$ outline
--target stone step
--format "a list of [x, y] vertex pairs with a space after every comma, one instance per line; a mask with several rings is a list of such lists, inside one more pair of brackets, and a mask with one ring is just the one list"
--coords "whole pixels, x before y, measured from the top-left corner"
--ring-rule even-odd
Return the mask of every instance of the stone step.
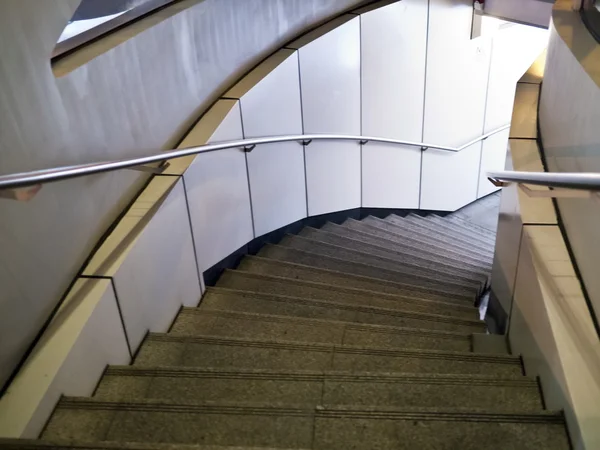
[[419, 292], [407, 294], [405, 285], [385, 280], [332, 270], [325, 269], [258, 256], [247, 255], [243, 258], [238, 267], [242, 271], [267, 274], [289, 278], [328, 284], [332, 286], [339, 286], [367, 290], [372, 292], [393, 294], [401, 297], [444, 302], [472, 307], [472, 300], [457, 299], [450, 297], [438, 297], [430, 298]]
[[412, 258], [420, 264], [434, 269], [440, 267], [450, 271], [473, 277], [482, 282], [486, 282], [490, 276], [489, 269], [485, 269], [480, 266], [457, 260], [456, 257], [447, 256], [439, 252], [412, 245], [397, 243], [385, 238], [329, 222], [320, 229], [331, 233], [379, 246], [385, 248], [392, 249]]
[[392, 225], [385, 222], [369, 222], [357, 221], [353, 219], [348, 219], [340, 226], [355, 230], [365, 232], [401, 245], [409, 245], [416, 249], [420, 249], [424, 252], [431, 253], [436, 253], [448, 258], [454, 258], [457, 262], [466, 263], [481, 268], [489, 273], [491, 270], [491, 262], [486, 258], [484, 259], [461, 248], [445, 246], [436, 241], [432, 241], [428, 238], [424, 238], [414, 235], [408, 230], [397, 229]]
[[444, 408], [485, 408], [491, 412], [510, 411], [534, 412], [544, 410], [536, 380], [523, 377], [498, 378], [486, 376], [431, 374], [427, 375], [371, 372], [301, 371], [260, 370], [234, 370], [186, 368], [109, 367], [93, 398], [108, 401], [134, 401], [146, 399], [167, 401], [180, 404], [194, 404], [202, 401], [237, 402], [242, 403], [261, 402], [271, 404], [300, 404], [315, 407], [319, 405], [349, 405]]
[[444, 236], [452, 242], [458, 242], [475, 249], [485, 254], [493, 253], [494, 248], [494, 244], [486, 240], [482, 240], [476, 235], [472, 233], [467, 233], [454, 224], [441, 218], [435, 219], [428, 217], [423, 217], [415, 214], [411, 214], [404, 218], [396, 216], [392, 216], [385, 219], [393, 223], [398, 223], [401, 221], [412, 223], [420, 227], [425, 227], [441, 236]]
[[303, 318], [265, 314], [246, 313], [238, 311], [214, 310], [203, 308], [183, 308], [178, 316], [169, 333], [175, 335], [208, 335], [226, 337], [265, 340], [276, 340], [280, 339], [302, 342], [327, 343], [343, 345], [355, 345], [385, 348], [418, 348], [468, 352], [472, 350], [472, 334], [375, 325], [366, 325], [349, 322]]
[[382, 293], [375, 293], [368, 290], [339, 286], [316, 282], [300, 280], [289, 277], [282, 277], [239, 270], [228, 270], [223, 272], [216, 286], [225, 288], [304, 298], [339, 303], [386, 308], [436, 314], [446, 314], [453, 317], [460, 317], [470, 319], [476, 319], [480, 316], [478, 312], [472, 305], [468, 305], [464, 302], [446, 302], [427, 300]]
[[395, 309], [340, 303], [273, 294], [217, 287], [212, 287], [207, 289], [200, 306], [201, 310], [225, 310], [251, 313], [333, 320], [365, 324], [415, 328], [467, 333], [480, 332], [485, 332], [485, 323], [477, 319], [469, 319], [439, 314], [422, 313]]
[[471, 284], [467, 285], [463, 283], [449, 283], [445, 279], [436, 283], [435, 280], [425, 277], [416, 276], [403, 270], [404, 269], [397, 261], [390, 259], [371, 255], [368, 253], [354, 250], [310, 239], [295, 235], [288, 235], [278, 243], [281, 246], [310, 252], [317, 255], [340, 259], [345, 261], [366, 264], [382, 269], [393, 270], [397, 275], [397, 282], [405, 282], [411, 285], [419, 286], [425, 289], [440, 293], [454, 293], [466, 296], [475, 296], [479, 291], [479, 286]]
[[484, 287], [487, 281], [487, 277], [481, 278], [457, 269], [451, 269], [443, 265], [436, 264], [393, 249], [383, 247], [351, 238], [347, 236], [342, 236], [323, 230], [319, 230], [309, 227], [305, 227], [298, 235], [320, 242], [328, 243], [334, 245], [380, 257], [397, 261], [398, 266], [397, 270], [404, 272], [433, 285], [439, 285], [439, 283], [448, 282], [450, 285], [459, 283], [464, 286], [480, 289]]
[[453, 228], [454, 229], [460, 231], [464, 235], [470, 238], [476, 239], [481, 242], [487, 247], [495, 247], [496, 235], [495, 233], [484, 234], [480, 232], [478, 228], [471, 227], [467, 225], [467, 222], [458, 222], [449, 218], [445, 218], [435, 215], [430, 215], [425, 218], [435, 223], [444, 224]]
[[206, 367], [234, 369], [324, 370], [361, 371], [373, 371], [415, 373], [475, 374], [501, 376], [517, 376], [522, 374], [521, 358], [505, 355], [494, 355], [415, 349], [390, 349], [329, 344], [306, 343], [290, 341], [239, 339], [204, 336], [189, 337], [150, 333], [144, 342], [134, 362], [136, 366], [169, 366]]
[[51, 440], [7, 439], [0, 438], [0, 447], [4, 450], [287, 450], [262, 447], [228, 447], [208, 445], [178, 444], [139, 443], [135, 442], [118, 442], [112, 441], [92, 442]]
[[477, 297], [474, 293], [465, 294], [451, 292], [447, 290], [433, 290], [405, 282], [406, 276], [393, 270], [362, 263], [353, 262], [338, 258], [329, 257], [307, 251], [279, 245], [267, 244], [259, 251], [258, 256], [269, 259], [300, 264], [316, 268], [336, 271], [344, 273], [393, 282], [397, 286], [402, 286], [402, 295], [444, 301], [451, 299], [457, 299], [473, 303]]
[[408, 222], [396, 223], [392, 223], [375, 217], [369, 216], [361, 222], [376, 226], [390, 233], [392, 233], [405, 239], [409, 238], [421, 242], [454, 251], [480, 261], [483, 264], [491, 265], [492, 260], [491, 255], [487, 252], [483, 253], [465, 244], [453, 242], [440, 235], [427, 229]]
[[483, 443], [493, 443], [494, 450], [537, 450], [541, 449], [560, 450], [570, 448], [562, 414], [554, 412], [535, 412], [493, 413], [478, 410], [431, 408], [395, 408], [321, 405], [316, 408], [290, 405], [208, 403], [192, 405], [183, 405], [157, 401], [113, 402], [75, 398], [63, 398], [42, 435], [46, 439], [58, 438], [74, 440], [119, 441], [141, 441], [153, 443], [201, 443], [211, 445], [305, 448], [336, 450], [409, 449], [480, 449]]
[[496, 231], [489, 229], [471, 221], [462, 218], [451, 214], [447, 216], [446, 215], [445, 219], [450, 221], [455, 224], [463, 227], [490, 239], [496, 241]]

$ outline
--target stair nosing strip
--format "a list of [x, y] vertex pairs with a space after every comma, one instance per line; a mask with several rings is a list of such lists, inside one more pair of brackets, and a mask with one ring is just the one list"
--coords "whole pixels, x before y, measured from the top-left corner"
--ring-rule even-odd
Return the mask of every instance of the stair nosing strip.
[[277, 341], [231, 338], [224, 338], [220, 336], [199, 335], [191, 336], [175, 336], [158, 333], [149, 333], [146, 339], [147, 342], [166, 342], [199, 343], [218, 345], [297, 350], [328, 352], [334, 351], [345, 354], [362, 354], [397, 357], [408, 356], [414, 356], [432, 359], [461, 360], [465, 359], [477, 361], [520, 366], [522, 361], [519, 357], [508, 355], [496, 355], [479, 353], [413, 349], [390, 349], [374, 347], [363, 347], [333, 344], [311, 343], [292, 341]]
[[385, 298], [390, 300], [394, 300], [410, 302], [422, 302], [434, 305], [440, 305], [455, 308], [466, 311], [474, 311], [473, 307], [436, 300], [432, 299], [416, 298], [389, 293], [372, 291], [365, 289], [335, 285], [316, 281], [304, 280], [293, 278], [254, 272], [241, 269], [225, 269], [224, 273], [233, 274], [237, 274], [243, 277], [257, 279], [266, 279], [293, 285], [304, 286], [313, 286], [316, 288], [321, 288], [328, 291], [335, 291], [351, 293], [358, 295], [363, 294], [367, 297], [381, 298]]
[[311, 305], [369, 313], [390, 316], [411, 318], [443, 323], [449, 323], [457, 325], [474, 326], [484, 328], [485, 326], [484, 322], [476, 319], [470, 319], [425, 313], [384, 308], [378, 307], [355, 305], [310, 299], [285, 295], [266, 293], [221, 287], [208, 287], [205, 292], [214, 292], [218, 290], [228, 291], [248, 296], [261, 297], [268, 297], [277, 301], [286, 302], [293, 299], [295, 304], [302, 303], [306, 305]]
[[441, 330], [425, 329], [410, 327], [398, 327], [372, 324], [361, 324], [353, 322], [334, 320], [308, 318], [293, 316], [282, 316], [274, 314], [257, 313], [253, 313], [220, 309], [204, 309], [201, 307], [183, 307], [180, 314], [185, 315], [204, 315], [202, 314], [231, 317], [253, 317], [276, 323], [291, 323], [333, 325], [342, 326], [348, 329], [384, 334], [395, 334], [418, 335], [437, 337], [443, 337], [448, 339], [465, 340], [471, 341], [471, 337], [472, 333], [464, 333]]

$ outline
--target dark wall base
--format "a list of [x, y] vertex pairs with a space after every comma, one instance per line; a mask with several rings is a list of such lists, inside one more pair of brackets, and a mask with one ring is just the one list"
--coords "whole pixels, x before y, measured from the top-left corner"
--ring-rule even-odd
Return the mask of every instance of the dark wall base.
[[326, 214], [304, 218], [254, 239], [208, 269], [203, 274], [206, 286], [214, 286], [224, 270], [236, 268], [244, 256], [249, 254], [253, 255], [257, 254], [264, 245], [269, 243], [274, 244], [278, 243], [288, 234], [297, 234], [305, 227], [320, 228], [328, 222], [339, 224], [350, 218], [360, 220], [369, 216], [384, 218], [391, 214], [395, 214], [404, 217], [411, 213], [422, 215], [433, 214], [444, 216], [449, 213], [445, 211], [434, 211], [403, 209], [379, 208], [356, 208], [347, 210]]
[[489, 302], [487, 308], [485, 319], [489, 332], [493, 334], [505, 334], [507, 329], [508, 319], [508, 315], [495, 295], [493, 291], [490, 293]]

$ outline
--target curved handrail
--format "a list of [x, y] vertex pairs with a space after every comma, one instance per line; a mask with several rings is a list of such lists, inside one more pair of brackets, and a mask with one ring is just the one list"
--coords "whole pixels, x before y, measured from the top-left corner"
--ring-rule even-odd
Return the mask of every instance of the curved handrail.
[[506, 171], [499, 171], [495, 172], [488, 172], [487, 175], [493, 182], [526, 184], [543, 186], [557, 188], [563, 188], [593, 191], [600, 191], [600, 173], [578, 173], [536, 172]]
[[355, 141], [363, 143], [372, 142], [386, 143], [411, 147], [419, 147], [423, 150], [432, 149], [453, 152], [459, 152], [472, 145], [510, 127], [508, 124], [491, 131], [459, 147], [451, 147], [425, 143], [399, 140], [379, 137], [333, 134], [313, 134], [272, 136], [222, 142], [194, 147], [160, 152], [141, 157], [53, 168], [0, 176], [0, 190], [25, 188], [62, 180], [145, 165], [202, 153], [206, 153], [225, 149], [238, 148], [246, 149], [253, 146], [265, 144], [298, 141], [302, 143], [313, 140], [330, 140]]

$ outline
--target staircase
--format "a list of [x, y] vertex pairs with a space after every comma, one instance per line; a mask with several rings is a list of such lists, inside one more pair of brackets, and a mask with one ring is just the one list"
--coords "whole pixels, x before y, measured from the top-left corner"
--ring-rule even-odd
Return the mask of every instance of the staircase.
[[562, 413], [545, 410], [537, 380], [525, 377], [519, 356], [473, 352], [473, 333], [486, 333], [474, 304], [489, 284], [495, 237], [492, 232], [452, 215], [445, 217], [393, 216], [346, 221], [343, 225], [328, 223], [320, 229], [307, 227], [296, 236], [287, 236], [277, 245], [267, 245], [255, 256], [247, 256], [236, 270], [225, 270], [215, 287], [208, 287], [199, 308], [183, 308], [168, 333], [148, 335], [131, 367], [109, 367], [92, 398], [62, 398], [38, 441], [5, 442], [5, 448], [140, 449], [264, 449], [453, 449], [570, 449]]

